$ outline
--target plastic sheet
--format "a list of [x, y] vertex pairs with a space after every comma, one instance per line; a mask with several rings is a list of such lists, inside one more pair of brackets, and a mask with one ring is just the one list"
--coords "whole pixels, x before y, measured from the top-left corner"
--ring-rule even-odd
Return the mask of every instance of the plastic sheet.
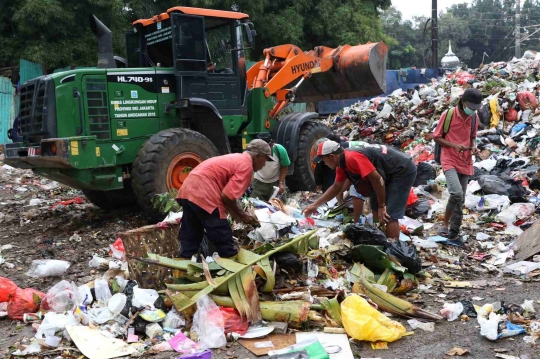
[[46, 259], [48, 260], [33, 260], [29, 270], [26, 274], [31, 277], [39, 278], [41, 277], [45, 277], [62, 276], [65, 272], [71, 265], [70, 262], [59, 260]]
[[220, 348], [227, 343], [224, 331], [224, 324], [223, 317], [219, 309], [213, 301], [206, 295], [201, 297], [197, 301], [197, 310], [193, 318], [193, 322], [192, 331], [198, 334], [199, 345], [204, 349]]

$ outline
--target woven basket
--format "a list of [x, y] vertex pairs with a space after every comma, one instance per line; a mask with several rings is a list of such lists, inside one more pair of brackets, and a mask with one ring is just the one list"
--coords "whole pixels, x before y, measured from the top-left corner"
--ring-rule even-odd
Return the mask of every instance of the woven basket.
[[130, 279], [136, 280], [140, 288], [161, 290], [166, 288], [165, 283], [172, 283], [172, 270], [165, 267], [144, 263], [133, 259], [129, 259], [129, 256], [146, 258], [148, 252], [171, 258], [177, 257], [179, 251], [178, 234], [180, 225], [176, 223], [168, 223], [167, 228], [161, 228], [156, 225], [151, 225], [120, 233], [119, 236], [122, 240], [128, 257], [128, 262]]

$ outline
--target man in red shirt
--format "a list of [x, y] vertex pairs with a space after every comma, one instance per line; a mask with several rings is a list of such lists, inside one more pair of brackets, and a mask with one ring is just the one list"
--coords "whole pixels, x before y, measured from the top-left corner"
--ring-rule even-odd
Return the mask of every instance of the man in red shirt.
[[399, 151], [385, 145], [369, 144], [359, 147], [353, 147], [343, 151], [341, 145], [333, 141], [327, 141], [319, 144], [317, 154], [313, 161], [318, 162], [323, 160], [326, 165], [332, 169], [336, 169], [336, 176], [334, 184], [314, 203], [304, 208], [303, 213], [309, 217], [319, 206], [335, 197], [342, 190], [347, 179], [353, 184], [358, 192], [364, 196], [369, 196], [371, 207], [373, 211], [374, 220], [386, 224], [386, 235], [390, 238], [399, 238], [399, 219], [403, 218], [408, 197], [416, 176], [416, 167], [411, 157]]
[[267, 160], [273, 160], [270, 147], [264, 140], [256, 139], [249, 143], [245, 152], [214, 157], [204, 161], [192, 170], [180, 189], [177, 199], [183, 209], [183, 215], [179, 234], [180, 248], [179, 257], [188, 259], [196, 254], [203, 239], [205, 232], [208, 239], [215, 245], [220, 256], [227, 258], [237, 255], [237, 250], [233, 237], [232, 231], [227, 219], [227, 211], [235, 220], [250, 224], [258, 224], [257, 218], [241, 209], [236, 202], [244, 194], [250, 183], [254, 172], [263, 168]]
[[433, 134], [434, 139], [441, 147], [441, 163], [446, 179], [447, 186], [450, 196], [446, 209], [443, 225], [439, 230], [439, 234], [460, 245], [464, 243], [463, 238], [458, 235], [462, 223], [463, 215], [462, 208], [469, 178], [474, 172], [472, 154], [478, 151], [475, 145], [475, 141], [478, 124], [476, 120], [475, 128], [471, 128], [473, 124], [472, 118], [481, 107], [483, 98], [482, 93], [476, 89], [467, 89], [462, 96], [457, 107], [454, 108], [448, 133], [444, 133], [444, 124], [447, 112], [443, 113]]

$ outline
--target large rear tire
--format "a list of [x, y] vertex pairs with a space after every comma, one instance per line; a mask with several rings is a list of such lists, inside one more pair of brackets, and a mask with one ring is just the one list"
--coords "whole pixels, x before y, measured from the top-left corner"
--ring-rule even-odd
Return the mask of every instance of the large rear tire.
[[178, 191], [191, 170], [206, 159], [219, 155], [217, 148], [212, 144], [208, 138], [197, 132], [187, 129], [168, 129], [153, 135], [139, 150], [133, 164], [132, 173], [132, 184], [138, 203], [151, 218], [156, 220], [163, 219], [164, 213], [155, 208], [154, 201], [156, 195]]
[[299, 132], [298, 155], [294, 163], [294, 173], [286, 178], [287, 185], [291, 191], [314, 191], [317, 187], [315, 182], [314, 173], [314, 165], [312, 161], [313, 158], [316, 154], [316, 144], [318, 140], [331, 134], [332, 132], [329, 127], [317, 122], [311, 121], [306, 121], [302, 126]]
[[89, 190], [82, 190], [83, 194], [87, 197], [90, 202], [104, 210], [112, 210], [124, 208], [134, 207], [137, 205], [137, 201], [135, 195], [131, 186], [129, 182], [124, 183], [125, 188], [121, 189], [107, 191]]

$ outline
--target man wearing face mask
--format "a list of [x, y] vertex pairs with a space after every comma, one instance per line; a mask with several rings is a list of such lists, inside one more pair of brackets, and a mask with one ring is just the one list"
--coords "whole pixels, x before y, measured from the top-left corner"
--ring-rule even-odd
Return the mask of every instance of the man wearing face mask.
[[356, 190], [365, 197], [369, 196], [375, 222], [380, 222], [386, 226], [386, 234], [388, 238], [399, 238], [399, 219], [403, 218], [410, 191], [416, 177], [416, 167], [411, 157], [402, 152], [385, 145], [369, 144], [344, 150], [341, 145], [333, 141], [326, 141], [318, 145], [317, 156], [312, 160], [316, 162], [323, 161], [329, 167], [336, 170], [335, 182], [318, 200], [304, 208], [303, 212], [306, 217], [310, 216], [320, 206], [333, 198], [342, 191], [347, 180], [354, 185]]
[[476, 112], [482, 107], [483, 95], [478, 89], [467, 89], [462, 96], [457, 107], [447, 111], [453, 111], [450, 121], [450, 125], [445, 127], [447, 112], [443, 113], [433, 134], [434, 139], [441, 147], [441, 163], [446, 179], [447, 186], [450, 196], [446, 209], [443, 225], [439, 230], [439, 234], [460, 245], [464, 245], [464, 240], [459, 234], [463, 216], [462, 210], [469, 177], [474, 174], [472, 154], [478, 153], [475, 143], [476, 134], [478, 127], [478, 121], [476, 121]]

